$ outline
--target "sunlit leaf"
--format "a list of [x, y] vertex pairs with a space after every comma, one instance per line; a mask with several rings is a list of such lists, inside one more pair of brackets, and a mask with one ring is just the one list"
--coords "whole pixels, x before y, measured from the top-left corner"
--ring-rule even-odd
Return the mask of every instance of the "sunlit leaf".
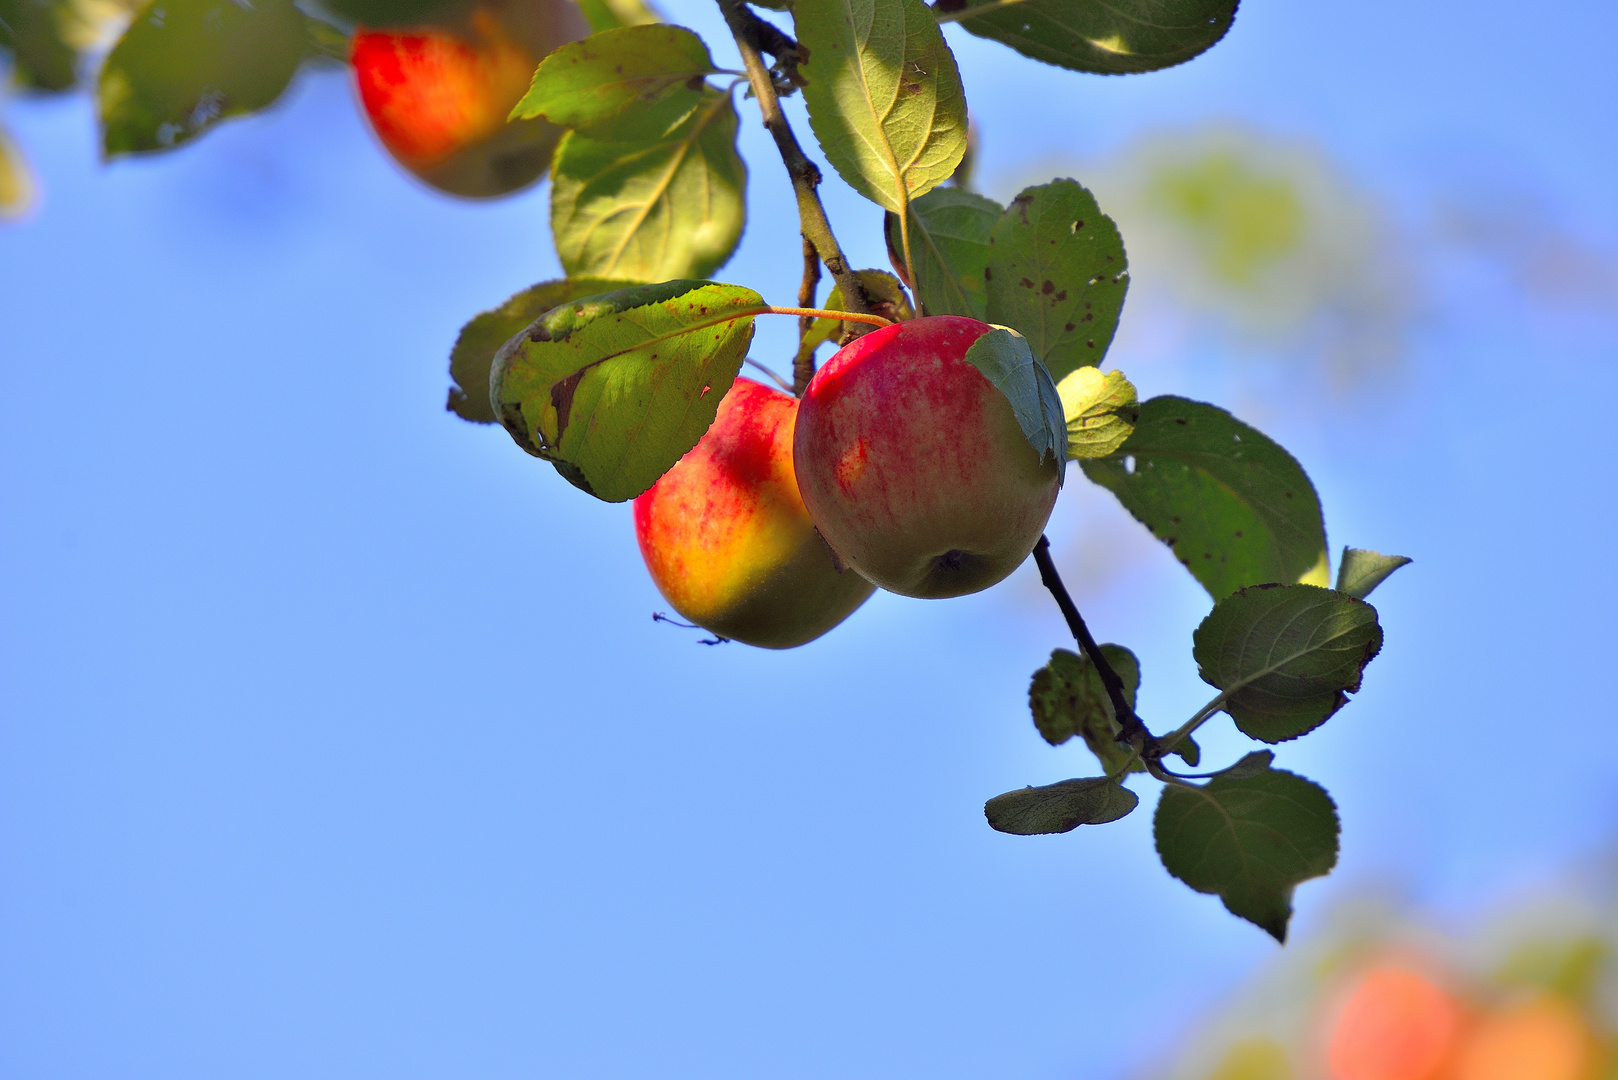
[[[976, 338], [963, 358], [978, 369], [1010, 402], [1020, 428], [1042, 460], [1049, 458], [1061, 463], [1066, 461], [1066, 429], [1061, 399], [1045, 365], [1034, 355], [1023, 336], [1008, 328], [996, 327]], [[1066, 469], [1058, 472], [1059, 482]]]
[[1283, 770], [1267, 770], [1240, 778], [1218, 777], [1201, 786], [1178, 783], [1165, 785], [1154, 819], [1154, 834], [1159, 855], [1168, 871], [1198, 892], [1218, 894], [1232, 913], [1254, 923], [1284, 943], [1296, 884], [1328, 873], [1337, 862], [1339, 825], [1335, 806], [1323, 788], [1300, 776]]
[[[925, 315], [953, 314], [984, 320], [986, 313], [986, 269], [990, 254], [990, 236], [1004, 209], [998, 202], [957, 188], [938, 187], [912, 202], [910, 236], [917, 281], [912, 283]], [[890, 259], [895, 267], [903, 271], [904, 257], [898, 217], [890, 212], [885, 219], [885, 233]]]
[[1279, 445], [1218, 407], [1165, 395], [1142, 402], [1134, 431], [1110, 457], [1081, 462], [1086, 475], [1112, 492], [1127, 509], [1167, 546], [1216, 600], [1248, 584], [1308, 582], [1326, 584], [1326, 538], [1320, 504], [1312, 484], [1298, 463]]
[[641, 136], [660, 137], [671, 123], [699, 106], [705, 75], [716, 70], [702, 38], [682, 27], [654, 24], [607, 30], [556, 49], [539, 64], [527, 93], [512, 110], [511, 118], [538, 118], [600, 138], [619, 140]]
[[1014, 790], [992, 798], [985, 805], [985, 815], [991, 827], [1001, 832], [1019, 835], [1050, 834], [1068, 832], [1082, 824], [1101, 824], [1117, 820], [1127, 815], [1138, 805], [1138, 795], [1114, 781], [1104, 777], [1066, 780], [1052, 785]]
[[736, 149], [737, 117], [728, 94], [709, 90], [686, 118], [661, 137], [622, 141], [597, 139], [570, 131], [558, 146], [553, 164], [551, 223], [558, 253], [568, 276], [591, 276], [652, 281], [707, 276], [724, 264], [734, 251], [744, 227], [746, 168]]
[[493, 423], [498, 419], [488, 397], [492, 362], [500, 347], [540, 316], [561, 304], [623, 288], [634, 283], [597, 278], [570, 278], [539, 283], [517, 293], [496, 308], [480, 313], [465, 324], [458, 337], [450, 358], [451, 385], [446, 408], [465, 419], [477, 423]]
[[966, 105], [955, 61], [928, 7], [919, 0], [795, 0], [794, 19], [800, 43], [808, 49], [808, 60], [797, 68], [806, 82], [803, 92], [813, 130], [827, 159], [852, 188], [886, 209], [902, 216], [911, 201], [950, 177], [965, 152], [967, 137]]
[[1032, 59], [1074, 70], [1104, 74], [1122, 74], [1152, 71], [1184, 63], [1219, 41], [1231, 27], [1239, 0], [976, 0], [939, 0], [935, 7], [941, 21], [957, 20], [970, 33], [1001, 42]]
[[1345, 547], [1340, 561], [1336, 590], [1362, 600], [1398, 569], [1412, 561], [1409, 557], [1384, 555], [1371, 550]]
[[645, 25], [663, 21], [662, 15], [652, 6], [640, 0], [580, 0], [579, 5], [593, 32], [598, 32], [619, 27]]
[[1247, 736], [1271, 743], [1292, 739], [1313, 729], [1337, 712], [1360, 687], [1363, 669], [1381, 648], [1382, 634], [1375, 609], [1367, 603], [1331, 589], [1310, 585], [1271, 585], [1245, 588], [1219, 602], [1195, 631], [1193, 654], [1203, 680], [1224, 692], [1223, 708]]
[[[1055, 649], [1048, 664], [1034, 673], [1029, 690], [1030, 708], [1036, 728], [1050, 745], [1059, 745], [1075, 735], [1081, 736], [1109, 776], [1121, 770], [1130, 757], [1130, 751], [1115, 740], [1120, 728], [1098, 670], [1087, 658], [1066, 649]], [[1123, 682], [1126, 703], [1133, 709], [1140, 680], [1139, 660], [1126, 648], [1106, 643], [1100, 647], [1104, 657]], [[1130, 771], [1142, 771], [1145, 767], [1137, 760]]]
[[637, 287], [571, 302], [554, 309], [507, 342], [495, 356], [490, 393], [501, 422], [520, 447], [553, 463], [567, 480], [605, 501], [625, 501], [643, 492], [695, 445], [712, 422], [743, 361], [753, 330], [751, 317], [736, 317], [736, 312], [762, 307], [762, 298], [750, 289], [689, 279]]
[[1074, 369], [1057, 384], [1066, 419], [1068, 456], [1072, 459], [1101, 458], [1117, 450], [1133, 431], [1139, 412], [1135, 387], [1118, 371], [1102, 372], [1092, 365]]
[[287, 0], [257, 0], [249, 6], [229, 0], [154, 0], [142, 8], [107, 58], [100, 76], [98, 96], [104, 154], [109, 155], [167, 150], [192, 139], [223, 119], [263, 108], [281, 96], [310, 45], [304, 15]]
[[1072, 180], [1061, 179], [1024, 190], [1006, 209], [992, 231], [992, 248], [986, 269], [986, 321], [1009, 326], [1021, 331], [1058, 381], [1079, 366], [1099, 364], [1111, 343], [1128, 286], [1127, 261], [1121, 239], [1112, 220], [1102, 213], [1090, 192]]

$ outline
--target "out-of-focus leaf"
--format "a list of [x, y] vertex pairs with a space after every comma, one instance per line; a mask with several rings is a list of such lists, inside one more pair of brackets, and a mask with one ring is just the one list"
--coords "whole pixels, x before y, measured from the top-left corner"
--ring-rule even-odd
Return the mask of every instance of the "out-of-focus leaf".
[[1071, 179], [1060, 179], [1024, 190], [1004, 212], [992, 231], [992, 250], [986, 268], [986, 321], [1017, 328], [1058, 381], [1080, 366], [1100, 364], [1112, 340], [1128, 286], [1127, 261], [1121, 237], [1111, 219], [1102, 213], [1091, 193]]
[[640, 0], [580, 0], [579, 5], [593, 32], [599, 32], [620, 27], [646, 25], [665, 21], [662, 15], [655, 7]]
[[1111, 491], [1131, 514], [1174, 551], [1176, 557], [1217, 601], [1245, 585], [1304, 582], [1324, 585], [1328, 581], [1325, 528], [1316, 491], [1298, 462], [1275, 442], [1215, 406], [1165, 395], [1141, 404], [1135, 430], [1111, 456], [1081, 462], [1087, 477]]
[[803, 92], [813, 130], [827, 159], [857, 192], [895, 214], [904, 215], [910, 202], [949, 178], [965, 153], [967, 134], [965, 99], [954, 59], [930, 11], [921, 0], [795, 0], [794, 19], [799, 41], [810, 54], [798, 69], [805, 82]]
[[249, 6], [229, 0], [153, 0], [141, 9], [107, 58], [100, 76], [98, 95], [104, 155], [168, 150], [192, 139], [225, 118], [261, 109], [279, 98], [306, 54], [309, 40], [305, 16], [287, 0], [256, 0]]
[[1240, 778], [1216, 777], [1203, 786], [1175, 783], [1164, 787], [1154, 820], [1156, 846], [1166, 870], [1198, 892], [1219, 894], [1228, 910], [1284, 942], [1292, 910], [1291, 898], [1297, 883], [1328, 873], [1337, 862], [1339, 825], [1335, 806], [1323, 788], [1300, 776], [1283, 770], [1267, 770]]
[[69, 89], [77, 82], [77, 52], [63, 33], [64, 3], [33, 0], [0, 0], [0, 50], [12, 53], [11, 79], [18, 85], [33, 90], [58, 91]]
[[[1022, 335], [1006, 327], [995, 327], [975, 340], [963, 358], [978, 369], [1009, 400], [1022, 432], [1044, 461], [1048, 456], [1060, 465], [1066, 461], [1066, 429], [1061, 399], [1049, 372], [1031, 350]], [[1058, 469], [1059, 484], [1066, 469]]]
[[513, 119], [542, 119], [598, 138], [620, 139], [661, 136], [672, 123], [699, 106], [705, 76], [716, 68], [702, 39], [683, 27], [655, 24], [607, 30], [559, 48], [540, 62], [527, 92], [510, 113]]
[[737, 118], [729, 94], [707, 90], [694, 110], [662, 137], [609, 142], [570, 131], [558, 147], [553, 165], [551, 216], [553, 235], [562, 264], [570, 276], [595, 276], [652, 281], [707, 276], [724, 264], [734, 251], [744, 227], [746, 168], [736, 148]]
[[1132, 811], [1138, 804], [1138, 795], [1114, 781], [1104, 777], [1075, 779], [1039, 787], [1028, 787], [1004, 793], [989, 800], [985, 805], [985, 816], [994, 830], [1017, 835], [1036, 835], [1068, 832], [1082, 824], [1100, 824], [1118, 820]]
[[1412, 561], [1409, 557], [1384, 555], [1371, 550], [1345, 547], [1340, 562], [1336, 590], [1362, 600], [1398, 569]]
[[[985, 320], [986, 316], [986, 291], [985, 270], [989, 262], [991, 234], [1005, 209], [995, 201], [957, 188], [939, 187], [911, 202], [911, 241], [917, 281], [912, 284], [925, 315], [953, 314]], [[898, 272], [904, 273], [904, 257], [898, 217], [890, 212], [885, 218], [885, 234], [890, 260]]]
[[1118, 371], [1102, 372], [1094, 366], [1084, 366], [1072, 371], [1057, 384], [1066, 419], [1068, 456], [1073, 459], [1103, 458], [1118, 449], [1132, 433], [1139, 414], [1135, 387]]
[[32, 207], [35, 195], [35, 185], [27, 162], [20, 150], [4, 129], [0, 127], [0, 219], [15, 218], [22, 216]]
[[605, 501], [623, 501], [641, 494], [691, 449], [710, 426], [743, 361], [753, 332], [752, 318], [735, 313], [764, 306], [759, 294], [738, 286], [686, 280], [630, 288], [565, 304], [552, 310], [507, 342], [496, 355], [491, 378], [491, 397], [501, 422], [523, 450], [552, 462], [568, 481]]
[[480, 313], [464, 325], [451, 353], [450, 372], [452, 382], [446, 408], [465, 419], [477, 423], [493, 423], [498, 419], [490, 402], [489, 387], [492, 363], [500, 347], [540, 316], [562, 304], [637, 284], [598, 278], [570, 278], [539, 283], [517, 293], [496, 308]]
[[1239, 0], [975, 0], [939, 0], [934, 9], [941, 21], [956, 20], [970, 33], [1000, 42], [1033, 59], [1074, 70], [1103, 74], [1123, 74], [1153, 71], [1183, 63], [1220, 41], [1232, 24]]
[[1347, 695], [1359, 691], [1364, 668], [1381, 648], [1382, 634], [1374, 607], [1363, 601], [1319, 586], [1297, 584], [1247, 587], [1220, 601], [1194, 633], [1194, 654], [1202, 679], [1225, 693], [1223, 705], [1241, 731], [1253, 738], [1272, 743], [1295, 738], [1317, 727], [1348, 702]]

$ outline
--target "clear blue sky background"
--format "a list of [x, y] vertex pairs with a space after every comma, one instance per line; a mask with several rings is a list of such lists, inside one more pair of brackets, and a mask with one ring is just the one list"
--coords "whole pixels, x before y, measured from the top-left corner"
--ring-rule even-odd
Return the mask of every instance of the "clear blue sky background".
[[[543, 189], [493, 205], [450, 202], [418, 188], [379, 154], [337, 74], [304, 78], [270, 115], [225, 125], [182, 153], [98, 166], [88, 101], [12, 102], [7, 117], [47, 187], [39, 213], [0, 232], [0, 1076], [11, 1078], [844, 1078], [1121, 1077], [1275, 951], [1268, 938], [1166, 876], [1150, 850], [1150, 812], [1060, 838], [1006, 838], [983, 824], [985, 796], [1086, 772], [1083, 750], [1046, 748], [1026, 718], [1026, 678], [1065, 633], [1025, 570], [994, 591], [946, 604], [879, 596], [832, 636], [792, 653], [706, 647], [647, 616], [663, 606], [635, 551], [628, 506], [595, 503], [492, 431], [444, 413], [445, 355], [464, 319], [555, 272]], [[1425, 311], [1396, 374], [1320, 405], [1270, 398], [1263, 426], [1301, 458], [1321, 489], [1332, 539], [1417, 557], [1377, 595], [1388, 640], [1353, 705], [1279, 759], [1329, 787], [1345, 817], [1341, 869], [1299, 891], [1301, 928], [1355, 883], [1394, 880], [1437, 907], [1469, 911], [1606, 842], [1618, 817], [1612, 678], [1615, 329], [1609, 304], [1555, 305], [1525, 295], [1502, 262], [1421, 245], [1434, 192], [1466, 190], [1503, 223], [1550, 222], [1598, 254], [1618, 249], [1616, 10], [1595, 0], [1536, 9], [1464, 2], [1287, 4], [1249, 0], [1225, 43], [1182, 69], [1120, 80], [1061, 73], [952, 30], [983, 141], [985, 183], [1107, 154], [1150, 129], [1225, 119], [1318, 142], [1416, 238]], [[1209, 696], [1189, 663], [1189, 637], [1208, 601], [1165, 553], [1079, 595], [1096, 632], [1142, 655], [1144, 713], [1166, 727]], [[753, 213], [741, 253], [720, 275], [786, 301], [795, 291], [797, 240], [782, 169], [744, 101]], [[1166, 378], [1141, 369], [1142, 391], [1250, 396], [1241, 360], [1212, 339]], [[827, 198], [856, 261], [882, 266], [876, 212], [831, 180]], [[684, 0], [667, 7], [733, 61], [707, 5]], [[1053, 525], [1060, 543], [1085, 513], [1118, 513], [1075, 495]], [[759, 356], [786, 352], [789, 320], [759, 335]], [[1228, 759], [1240, 740], [1214, 733], [1209, 753]]]

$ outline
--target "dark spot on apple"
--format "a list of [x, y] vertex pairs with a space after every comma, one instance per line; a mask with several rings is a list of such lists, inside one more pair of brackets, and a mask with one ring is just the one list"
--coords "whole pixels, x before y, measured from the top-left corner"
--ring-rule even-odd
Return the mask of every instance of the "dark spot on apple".
[[992, 580], [999, 572], [996, 567], [981, 555], [956, 549], [952, 549], [934, 558], [932, 566], [927, 575], [925, 586], [929, 592], [945, 595], [961, 595], [981, 588], [982, 584]]
[[1051, 280], [1047, 279], [1041, 284], [1041, 293], [1044, 295], [1051, 295], [1055, 290], [1054, 284]]

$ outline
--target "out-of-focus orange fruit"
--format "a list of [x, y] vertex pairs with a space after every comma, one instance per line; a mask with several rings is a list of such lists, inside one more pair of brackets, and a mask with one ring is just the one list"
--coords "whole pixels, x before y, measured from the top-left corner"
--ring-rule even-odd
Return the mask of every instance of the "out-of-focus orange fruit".
[[1460, 1047], [1452, 1080], [1585, 1080], [1592, 1072], [1596, 1056], [1595, 1036], [1588, 1023], [1571, 1004], [1559, 998], [1547, 996], [1482, 1018], [1468, 1033]]
[[1457, 1045], [1463, 1021], [1463, 1010], [1452, 995], [1424, 975], [1397, 964], [1381, 964], [1363, 972], [1328, 1023], [1326, 1049], [1327, 1068], [1332, 1080], [1438, 1080]]

